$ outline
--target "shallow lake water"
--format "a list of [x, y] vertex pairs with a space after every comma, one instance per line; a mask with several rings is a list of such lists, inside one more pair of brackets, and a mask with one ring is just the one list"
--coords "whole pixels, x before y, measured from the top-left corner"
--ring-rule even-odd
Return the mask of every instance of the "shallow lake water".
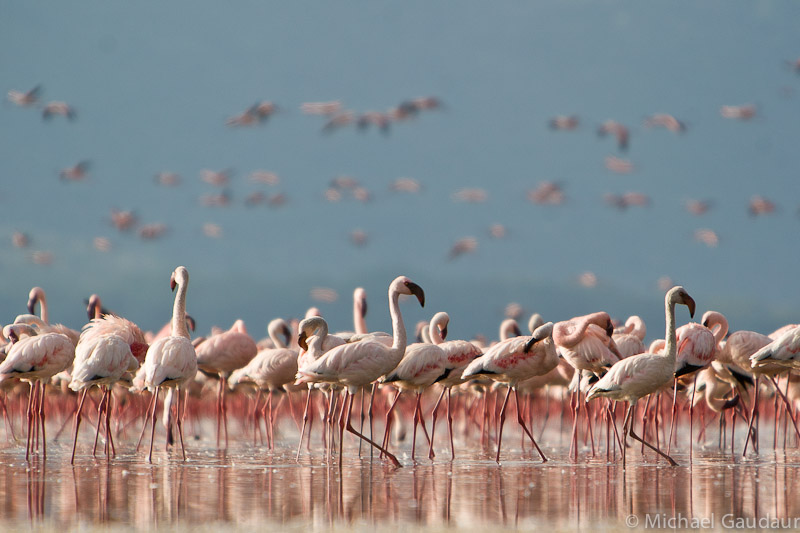
[[318, 440], [295, 461], [298, 433], [290, 422], [278, 432], [274, 451], [240, 433], [225, 450], [217, 449], [212, 428], [197, 439], [189, 435], [185, 463], [178, 450], [164, 451], [163, 429], [157, 435], [152, 465], [147, 462], [146, 442], [137, 453], [133, 434], [117, 443], [117, 456], [107, 459], [100, 449], [95, 458], [91, 456], [92, 431], [81, 437], [74, 467], [70, 463], [71, 441], [66, 431], [58, 440], [48, 440], [46, 461], [39, 454], [26, 463], [24, 442], [7, 441], [0, 449], [0, 525], [5, 529], [85, 530], [94, 528], [255, 530], [273, 526], [283, 530], [403, 530], [592, 529], [612, 530], [703, 527], [719, 529], [742, 526], [764, 529], [800, 526], [800, 499], [791, 491], [800, 481], [800, 452], [795, 448], [773, 450], [763, 437], [760, 453], [741, 458], [741, 440], [734, 455], [711, 444], [697, 445], [690, 456], [684, 449], [672, 450], [679, 466], [671, 467], [651, 453], [641, 454], [638, 446], [629, 447], [627, 466], [623, 469], [617, 453], [612, 457], [599, 449], [594, 459], [588, 446], [582, 446], [577, 461], [569, 458], [569, 443], [561, 431], [549, 430], [540, 438], [549, 461], [543, 464], [529, 446], [523, 451], [519, 430], [510, 424], [505, 433], [501, 464], [495, 462], [492, 450], [457, 440], [456, 458], [452, 461], [445, 440], [433, 462], [417, 449], [417, 461], [411, 460], [409, 438], [393, 447], [404, 466], [395, 468], [363, 448], [360, 457], [356, 439], [347, 434], [341, 468], [336, 455], [330, 458]]

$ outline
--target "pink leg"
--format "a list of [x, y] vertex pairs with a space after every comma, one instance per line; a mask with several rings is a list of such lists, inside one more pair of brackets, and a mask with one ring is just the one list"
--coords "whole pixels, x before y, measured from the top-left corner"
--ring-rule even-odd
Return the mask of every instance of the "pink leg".
[[85, 388], [81, 393], [80, 401], [77, 409], [75, 414], [74, 433], [74, 438], [73, 447], [70, 464], [74, 464], [78, 433], [79, 428], [81, 419], [81, 413], [87, 392], [88, 392], [88, 388]]
[[509, 387], [501, 408], [499, 417], [498, 440], [498, 446], [496, 458], [496, 461], [499, 465], [500, 461], [500, 458], [502, 439], [503, 426], [505, 421], [506, 412], [506, 408], [509, 398], [511, 394], [511, 387]]

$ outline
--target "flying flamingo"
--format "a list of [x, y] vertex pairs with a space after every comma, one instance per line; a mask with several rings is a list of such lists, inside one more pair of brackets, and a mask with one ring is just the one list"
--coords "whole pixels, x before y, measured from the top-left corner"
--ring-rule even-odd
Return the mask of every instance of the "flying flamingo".
[[[268, 422], [267, 432], [270, 449], [274, 449], [272, 402], [273, 392], [277, 390], [283, 390], [285, 386], [294, 382], [298, 369], [298, 353], [288, 348], [288, 343], [291, 337], [289, 327], [285, 320], [278, 318], [271, 321], [268, 326], [269, 335], [276, 347], [260, 350], [252, 360], [243, 367], [233, 371], [229, 379], [229, 384], [232, 389], [237, 383], [252, 382], [257, 386], [259, 392], [255, 402], [257, 407], [262, 389], [268, 391], [268, 399], [263, 408], [262, 413], [266, 418]], [[254, 421], [256, 421], [256, 430], [260, 435], [260, 425], [256, 420], [254, 407]], [[284, 342], [280, 337], [281, 333], [288, 339]], [[265, 413], [269, 409], [268, 418]]]
[[[26, 324], [12, 324], [4, 328], [3, 335], [13, 343], [5, 359], [0, 365], [0, 383], [8, 379], [15, 378], [30, 382], [30, 393], [28, 405], [28, 434], [26, 444], [26, 461], [29, 460], [32, 444], [32, 429], [36, 435], [35, 442], [38, 449], [38, 434], [41, 427], [43, 450], [43, 457], [46, 458], [46, 446], [44, 400], [45, 384], [55, 375], [69, 367], [75, 357], [75, 347], [68, 337], [60, 333], [43, 333], [36, 336], [34, 327]], [[30, 335], [22, 338], [22, 334]]]
[[[399, 306], [399, 298], [400, 294], [416, 296], [420, 304], [424, 306], [424, 292], [422, 288], [405, 276], [399, 276], [393, 280], [389, 286], [388, 295], [390, 313], [392, 320], [393, 344], [389, 347], [373, 339], [366, 339], [360, 342], [344, 344], [331, 350], [324, 356], [302, 371], [302, 375], [307, 376], [315, 380], [341, 384], [347, 388], [340, 418], [340, 433], [344, 428], [384, 453], [397, 468], [401, 466], [397, 458], [382, 447], [353, 428], [350, 421], [352, 405], [352, 395], [361, 387], [371, 383], [395, 368], [402, 358], [406, 349], [407, 335]], [[342, 448], [340, 444], [340, 465]]]
[[[629, 435], [666, 459], [673, 467], [678, 465], [671, 457], [635, 434], [632, 419], [633, 411], [639, 399], [660, 389], [674, 377], [677, 348], [675, 317], [675, 304], [686, 305], [693, 317], [695, 306], [695, 302], [683, 287], [677, 286], [669, 290], [665, 297], [666, 339], [666, 354], [646, 353], [623, 359], [613, 365], [609, 371], [592, 387], [586, 397], [587, 402], [596, 397], [601, 396], [616, 400], [622, 400], [629, 403], [623, 424], [623, 438]], [[622, 445], [623, 467], [625, 463], [625, 447]]]
[[196, 349], [198, 370], [206, 374], [215, 374], [219, 376], [217, 412], [217, 446], [219, 447], [222, 428], [224, 427], [225, 441], [226, 448], [228, 443], [227, 420], [227, 410], [225, 402], [225, 393], [228, 378], [232, 372], [247, 365], [258, 353], [257, 345], [247, 332], [245, 325], [242, 320], [237, 320], [229, 330], [213, 335], [200, 344]]
[[617, 121], [611, 120], [607, 120], [597, 128], [597, 132], [598, 136], [603, 137], [608, 134], [614, 135], [617, 141], [619, 150], [623, 151], [627, 150], [629, 141], [629, 131], [627, 127]]
[[37, 103], [39, 99], [39, 94], [41, 91], [41, 85], [38, 85], [27, 91], [9, 90], [7, 94], [8, 100], [21, 107], [28, 107]]
[[173, 292], [177, 287], [177, 292], [174, 300], [171, 330], [172, 334], [156, 341], [149, 347], [143, 364], [145, 377], [144, 384], [146, 388], [154, 392], [152, 402], [152, 424], [150, 448], [147, 462], [152, 462], [152, 452], [156, 421], [156, 410], [160, 388], [165, 387], [178, 391], [177, 414], [176, 418], [184, 461], [186, 459], [182, 425], [182, 414], [180, 410], [180, 388], [195, 377], [197, 370], [197, 357], [190, 338], [186, 322], [186, 294], [190, 275], [185, 267], [179, 266], [173, 272], [170, 279], [170, 285]]
[[531, 377], [548, 373], [558, 365], [558, 356], [553, 339], [553, 323], [549, 322], [536, 329], [532, 336], [520, 336], [500, 342], [487, 350], [485, 354], [473, 360], [462, 373], [464, 378], [487, 373], [492, 379], [508, 385], [508, 390], [500, 412], [500, 426], [498, 432], [498, 448], [496, 460], [499, 464], [506, 406], [513, 389], [515, 396], [518, 422], [531, 440], [543, 462], [548, 461], [524, 422], [517, 387], [518, 382]]

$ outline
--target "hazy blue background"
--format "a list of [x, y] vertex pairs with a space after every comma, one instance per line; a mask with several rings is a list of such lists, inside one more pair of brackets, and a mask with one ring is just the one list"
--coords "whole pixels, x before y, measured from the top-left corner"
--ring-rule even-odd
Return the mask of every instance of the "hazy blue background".
[[[407, 274], [427, 290], [427, 308], [404, 301], [407, 325], [443, 309], [451, 313], [453, 338], [482, 333], [494, 338], [506, 304], [513, 301], [554, 321], [604, 308], [618, 318], [640, 313], [647, 321], [649, 339], [663, 334], [663, 299], [656, 280], [665, 275], [684, 285], [696, 299], [699, 313], [712, 308], [728, 314], [734, 328], [767, 331], [798, 319], [800, 121], [798, 115], [800, 77], [788, 64], [800, 55], [800, 3], [764, 1], [646, 2], [602, 1], [206, 2], [6, 1], [0, 10], [0, 78], [3, 92], [42, 85], [42, 101], [65, 100], [77, 108], [77, 120], [42, 120], [39, 110], [0, 104], [0, 323], [23, 311], [29, 288], [38, 284], [47, 290], [52, 320], [77, 327], [85, 322], [82, 299], [97, 291], [108, 307], [149, 329], [159, 328], [171, 314], [170, 272], [180, 263], [192, 274], [187, 302], [201, 333], [243, 317], [256, 337], [274, 316], [301, 316], [312, 302], [311, 287], [331, 287], [341, 295], [335, 304], [317, 303], [334, 329], [351, 328], [351, 290], [360, 283], [369, 293], [371, 329], [389, 329], [385, 287], [398, 274]], [[302, 102], [338, 100], [353, 111], [382, 110], [419, 96], [438, 96], [446, 107], [393, 126], [389, 136], [347, 128], [324, 136], [322, 118], [300, 113]], [[109, 222], [111, 208], [135, 210], [141, 224], [167, 223], [169, 234], [154, 242], [118, 232]], [[327, 203], [323, 192], [337, 175], [353, 176], [373, 194], [372, 202]], [[202, 169], [233, 169], [230, 207], [204, 208], [200, 197], [221, 191], [200, 180]], [[260, 127], [232, 129], [224, 121], [261, 100], [271, 100], [283, 109]], [[563, 206], [533, 205], [525, 194], [546, 179], [562, 182], [567, 199]], [[596, 137], [596, 126], [610, 117], [631, 127], [630, 151], [620, 155], [613, 141]], [[684, 136], [642, 127], [643, 118], [655, 112], [671, 113], [689, 125]], [[604, 204], [603, 193], [648, 193], [653, 205], [621, 212]], [[243, 206], [244, 197], [255, 190], [287, 194], [288, 204], [276, 209]], [[757, 104], [758, 116], [747, 123], [720, 117], [721, 105]], [[546, 121], [556, 114], [577, 114], [582, 126], [574, 132], [550, 132]], [[59, 171], [84, 159], [92, 160], [89, 176], [82, 182], [59, 181]], [[758, 193], [778, 204], [776, 213], [755, 218], [747, 214], [748, 200]], [[466, 235], [479, 239], [477, 252], [447, 261], [449, 246]], [[454, 203], [450, 194], [465, 187], [486, 189], [488, 200], [481, 204]], [[629, 158], [638, 168], [628, 175], [610, 173], [603, 165], [608, 154]], [[417, 178], [424, 187], [419, 195], [391, 193], [388, 186], [399, 177]], [[702, 218], [687, 214], [683, 203], [689, 198], [713, 200], [713, 209]], [[257, 185], [246, 178], [255, 169], [278, 173], [280, 186]], [[179, 188], [160, 187], [152, 177], [160, 171], [175, 171], [184, 178]], [[698, 228], [713, 228], [721, 239], [713, 249], [692, 238]], [[363, 249], [350, 244], [348, 234], [360, 227], [371, 237]], [[31, 237], [28, 249], [13, 248], [10, 238], [16, 229]], [[585, 270], [596, 273], [598, 286], [585, 289], [576, 280]], [[53, 253], [52, 265], [33, 264], [31, 254], [39, 249]], [[500, 222], [509, 230], [506, 239], [490, 240], [488, 227]], [[217, 223], [225, 234], [217, 240], [203, 236], [202, 225]], [[110, 252], [93, 249], [93, 238], [109, 238]]]

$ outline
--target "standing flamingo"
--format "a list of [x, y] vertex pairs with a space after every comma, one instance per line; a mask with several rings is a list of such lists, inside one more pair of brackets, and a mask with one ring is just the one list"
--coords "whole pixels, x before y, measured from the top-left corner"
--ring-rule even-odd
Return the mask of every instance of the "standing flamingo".
[[623, 328], [615, 329], [612, 335], [621, 357], [624, 358], [647, 351], [644, 342], [646, 334], [646, 327], [644, 321], [638, 315], [633, 315], [627, 319]]
[[196, 349], [198, 370], [206, 374], [215, 374], [219, 376], [217, 408], [217, 444], [219, 448], [222, 429], [224, 429], [226, 448], [228, 443], [227, 418], [227, 410], [225, 402], [225, 394], [228, 378], [232, 372], [247, 365], [258, 353], [258, 349], [254, 340], [249, 336], [242, 320], [237, 320], [229, 330], [213, 335], [200, 344]]
[[[45, 412], [44, 403], [45, 384], [55, 375], [69, 367], [75, 357], [75, 347], [68, 337], [59, 333], [44, 333], [37, 335], [34, 328], [25, 324], [12, 324], [4, 328], [3, 335], [13, 343], [5, 359], [0, 365], [0, 383], [8, 379], [16, 378], [30, 382], [30, 393], [28, 405], [28, 434], [26, 444], [26, 461], [29, 460], [33, 441], [38, 446], [38, 434], [41, 427], [43, 450], [43, 457], [46, 458]], [[37, 435], [32, 441], [32, 431]], [[22, 334], [30, 335], [22, 338]]]
[[[271, 321], [268, 327], [268, 332], [276, 347], [260, 350], [248, 364], [241, 368], [233, 371], [229, 379], [231, 389], [241, 382], [252, 382], [258, 387], [259, 397], [262, 390], [268, 391], [268, 399], [261, 413], [267, 420], [267, 432], [270, 449], [274, 447], [272, 397], [275, 390], [284, 390], [285, 386], [294, 382], [298, 369], [298, 353], [286, 347], [291, 337], [288, 325], [285, 320], [279, 318]], [[260, 423], [256, 420], [254, 408], [254, 420], [256, 424], [256, 431], [260, 434]], [[280, 337], [281, 333], [286, 336], [285, 343]], [[259, 400], [257, 396], [256, 403], [257, 409]]]
[[89, 299], [87, 310], [91, 320], [83, 329], [76, 349], [69, 387], [76, 392], [81, 391], [80, 401], [75, 413], [73, 448], [71, 458], [71, 465], [74, 461], [82, 410], [87, 392], [93, 385], [97, 385], [104, 391], [98, 408], [98, 424], [95, 445], [102, 425], [102, 413], [105, 412], [106, 448], [107, 456], [109, 443], [113, 452], [113, 442], [110, 429], [110, 412], [111, 386], [119, 381], [126, 372], [133, 372], [137, 369], [147, 350], [143, 332], [133, 323], [123, 318], [110, 314], [101, 315], [102, 304], [99, 297], [94, 293]]
[[176, 390], [178, 399], [176, 419], [184, 461], [186, 459], [182, 425], [182, 414], [180, 410], [180, 390], [183, 385], [189, 382], [195, 377], [197, 370], [197, 356], [190, 338], [186, 322], [186, 294], [190, 275], [185, 267], [179, 266], [173, 272], [170, 279], [171, 290], [177, 290], [174, 302], [171, 329], [171, 335], [158, 340], [149, 346], [143, 365], [145, 378], [144, 383], [146, 388], [154, 392], [152, 402], [152, 421], [151, 438], [148, 462], [152, 462], [152, 452], [156, 421], [156, 410], [160, 388], [165, 387]]
[[[666, 341], [666, 354], [645, 353], [623, 359], [613, 365], [609, 371], [592, 387], [586, 397], [587, 402], [596, 397], [601, 396], [616, 400], [623, 400], [629, 403], [623, 424], [623, 438], [629, 435], [666, 459], [673, 466], [677, 466], [676, 462], [668, 455], [635, 434], [632, 420], [633, 412], [639, 399], [660, 389], [673, 379], [677, 352], [675, 317], [675, 304], [686, 305], [693, 317], [695, 309], [695, 302], [682, 286], [675, 286], [665, 295]], [[625, 462], [625, 447], [622, 446], [623, 466]]]
[[[340, 423], [340, 433], [344, 428], [384, 453], [397, 468], [401, 466], [397, 458], [382, 447], [353, 428], [350, 421], [353, 394], [361, 387], [371, 383], [395, 368], [402, 358], [406, 349], [407, 335], [399, 306], [399, 298], [400, 294], [416, 296], [419, 302], [423, 307], [425, 298], [423, 289], [404, 275], [393, 280], [389, 286], [388, 295], [390, 314], [392, 319], [393, 341], [390, 348], [376, 340], [366, 339], [360, 342], [346, 344], [332, 349], [323, 357], [302, 371], [302, 374], [316, 380], [342, 384], [347, 388]], [[340, 444], [340, 465], [342, 449]]]
[[500, 412], [500, 426], [498, 432], [498, 447], [496, 460], [499, 464], [506, 407], [512, 391], [514, 390], [518, 422], [531, 440], [543, 462], [547, 460], [524, 421], [517, 387], [518, 382], [531, 377], [548, 373], [558, 365], [558, 356], [553, 339], [553, 323], [549, 322], [536, 329], [532, 336], [518, 336], [499, 343], [488, 349], [485, 354], [473, 360], [462, 373], [464, 378], [487, 373], [493, 380], [508, 384], [508, 390]]
[[[574, 413], [570, 455], [574, 452], [576, 459], [578, 454], [578, 425], [581, 406], [587, 407], [579, 400], [582, 390], [580, 386], [581, 375], [585, 376], [587, 384], [603, 374], [615, 363], [620, 360], [621, 356], [613, 339], [613, 324], [607, 312], [601, 311], [555, 323], [553, 330], [553, 339], [561, 356], [578, 371], [573, 374], [575, 383], [572, 402]], [[590, 437], [594, 453], [594, 445], [592, 425], [586, 410]], [[587, 372], [595, 375], [590, 377]]]
[[477, 346], [469, 341], [456, 339], [445, 341], [450, 316], [445, 312], [439, 312], [432, 318], [429, 329], [430, 340], [445, 352], [447, 359], [445, 366], [445, 375], [436, 381], [442, 386], [442, 391], [432, 411], [431, 441], [429, 451], [429, 459], [434, 457], [433, 447], [438, 408], [446, 391], [447, 395], [447, 416], [452, 459], [455, 455], [452, 426], [451, 401], [451, 388], [466, 381], [463, 376], [463, 372], [467, 365], [483, 354], [482, 350]]

